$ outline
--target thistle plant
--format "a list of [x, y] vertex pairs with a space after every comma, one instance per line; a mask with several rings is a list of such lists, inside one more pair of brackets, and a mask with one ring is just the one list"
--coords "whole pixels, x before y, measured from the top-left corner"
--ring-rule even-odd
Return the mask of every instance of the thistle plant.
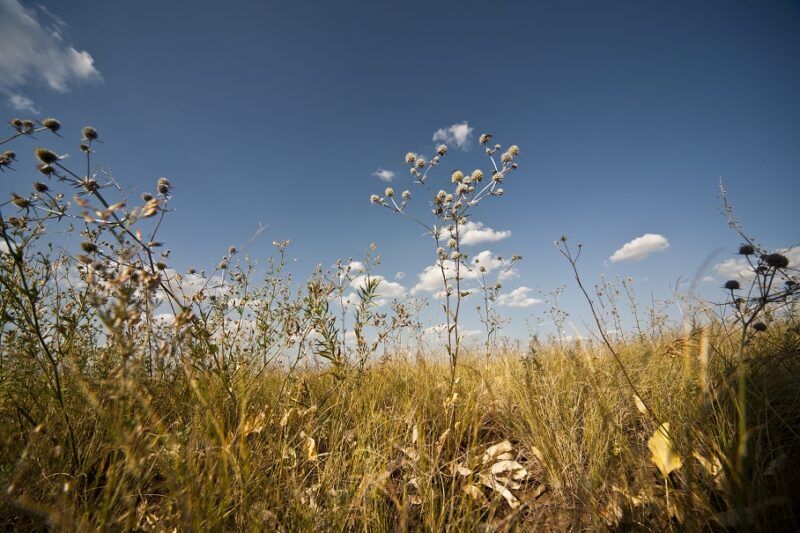
[[501, 264], [495, 276], [489, 280], [487, 276], [488, 270], [476, 257], [473, 261], [473, 268], [477, 269], [479, 286], [484, 304], [475, 306], [485, 331], [484, 348], [484, 354], [487, 358], [491, 355], [496, 344], [499, 331], [506, 322], [497, 311], [495, 303], [502, 288], [501, 280], [511, 273], [514, 265], [523, 259], [518, 255], [514, 255], [508, 260], [504, 260], [501, 256], [496, 258]]
[[437, 147], [435, 156], [428, 161], [412, 152], [407, 153], [405, 157], [413, 183], [424, 190], [433, 216], [433, 222], [425, 222], [408, 211], [412, 193], [407, 189], [397, 197], [393, 188], [388, 186], [383, 195], [372, 194], [371, 202], [406, 218], [425, 228], [425, 233], [432, 238], [436, 255], [436, 264], [441, 274], [443, 293], [442, 309], [444, 313], [447, 336], [446, 348], [450, 367], [450, 395], [453, 393], [462, 341], [459, 331], [459, 325], [462, 299], [469, 293], [462, 287], [465, 272], [471, 268], [468, 255], [462, 248], [464, 229], [475, 206], [489, 198], [501, 197], [504, 193], [503, 183], [507, 176], [518, 167], [516, 160], [521, 150], [515, 145], [511, 145], [503, 152], [500, 144], [489, 145], [492, 134], [482, 134], [479, 141], [493, 168], [486, 175], [482, 169], [475, 169], [470, 174], [458, 169], [452, 172], [448, 189], [433, 187], [431, 173], [448, 153], [448, 148], [445, 144]]

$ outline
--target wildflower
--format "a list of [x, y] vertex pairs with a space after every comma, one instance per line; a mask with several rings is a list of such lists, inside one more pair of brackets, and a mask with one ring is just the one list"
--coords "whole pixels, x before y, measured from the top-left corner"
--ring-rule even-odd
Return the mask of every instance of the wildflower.
[[61, 125], [59, 121], [53, 118], [47, 118], [41, 122], [43, 126], [49, 130], [54, 133], [60, 129]]
[[779, 253], [774, 253], [767, 255], [764, 259], [768, 266], [778, 269], [787, 268], [789, 264], [789, 261], [787, 257]]
[[38, 171], [45, 175], [49, 176], [53, 174], [55, 171], [54, 167], [48, 164], [43, 163], [37, 166]]
[[392, 197], [394, 196], [394, 192], [393, 188], [389, 187], [385, 189], [385, 196], [388, 197]]
[[482, 145], [486, 145], [491, 138], [493, 134], [486, 133], [481, 135], [479, 139], [479, 143]]
[[168, 179], [162, 176], [157, 182], [157, 188], [158, 192], [164, 195], [168, 194], [171, 187], [171, 185]]
[[501, 161], [504, 163], [510, 163], [513, 158], [513, 156], [509, 153], [511, 152], [505, 151], [501, 156]]
[[471, 175], [471, 179], [474, 181], [479, 182], [483, 179], [484, 175], [482, 171], [478, 169], [477, 169], [473, 171]]
[[442, 190], [440, 190], [436, 195], [435, 199], [437, 203], [440, 203], [444, 201], [447, 195], [446, 191]]
[[49, 188], [46, 184], [40, 182], [36, 182], [32, 185], [37, 192], [42, 193], [46, 192], [50, 189]]
[[25, 209], [30, 207], [31, 203], [28, 199], [20, 196], [15, 193], [12, 193], [12, 198], [11, 202], [17, 207], [21, 209]]
[[456, 188], [456, 194], [462, 195], [467, 194], [469, 190], [469, 186], [468, 185], [464, 183], [460, 183]]
[[411, 194], [409, 190], [405, 190], [404, 192], [403, 190], [402, 196], [403, 200], [407, 200], [410, 199], [411, 195]]
[[453, 183], [457, 183], [462, 181], [464, 177], [464, 173], [459, 170], [457, 170], [452, 174], [451, 178], [451, 182]]
[[59, 156], [50, 150], [42, 147], [37, 147], [34, 152], [36, 157], [41, 163], [46, 164], [51, 164], [59, 160]]
[[[373, 204], [378, 202], [379, 200], [379, 196], [375, 194], [372, 194], [370, 197], [370, 202], [373, 203]], [[276, 245], [277, 247], [277, 244]]]
[[89, 145], [84, 143], [83, 143], [79, 145], [80, 150], [85, 153], [91, 152], [91, 149]]
[[82, 129], [81, 133], [84, 140], [88, 140], [90, 141], [98, 139], [98, 133], [96, 129], [92, 127], [88, 126]]
[[735, 280], [729, 280], [724, 284], [724, 288], [728, 290], [736, 290], [740, 289], [740, 285], [739, 281]]
[[452, 202], [454, 198], [452, 194], [447, 194], [445, 198], [445, 202], [448, 203]]
[[451, 255], [452, 260], [457, 261], [461, 259], [462, 255], [460, 252], [456, 251], [453, 251]]
[[413, 164], [416, 159], [416, 155], [414, 153], [408, 152], [405, 157], [405, 162], [409, 164]]
[[520, 151], [518, 146], [517, 145], [513, 145], [508, 148], [507, 153], [508, 153], [513, 157], [514, 157], [518, 156]]
[[416, 162], [416, 166], [420, 168], [422, 168], [424, 167], [426, 163], [425, 160], [420, 158]]
[[81, 248], [84, 252], [88, 253], [92, 253], [97, 252], [98, 248], [96, 244], [88, 241], [85, 241], [81, 243]]
[[437, 254], [441, 256], [443, 256], [445, 253], [445, 249], [441, 247], [438, 247], [437, 250]]
[[457, 241], [453, 238], [452, 238], [448, 240], [448, 247], [452, 248], [456, 247], [457, 243]]
[[224, 260], [220, 262], [217, 267], [219, 270], [223, 270], [227, 269], [228, 265], [228, 263]]
[[496, 182], [502, 182], [504, 177], [503, 173], [501, 172], [494, 172], [492, 176], [492, 180]]
[[743, 244], [745, 245], [740, 246], [738, 253], [741, 255], [752, 255], [756, 252], [753, 246], [749, 244]]
[[437, 147], [437, 154], [440, 156], [444, 156], [446, 153], [448, 149], [446, 145], [442, 144]]

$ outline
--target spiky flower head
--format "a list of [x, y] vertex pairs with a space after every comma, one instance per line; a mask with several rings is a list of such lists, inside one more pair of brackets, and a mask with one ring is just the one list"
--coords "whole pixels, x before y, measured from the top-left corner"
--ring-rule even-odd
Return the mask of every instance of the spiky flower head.
[[437, 147], [437, 154], [440, 156], [444, 156], [446, 153], [448, 149], [446, 145], [442, 144]]
[[18, 208], [23, 209], [30, 207], [31, 201], [26, 198], [20, 196], [15, 193], [12, 193], [12, 198], [11, 202]]
[[735, 280], [730, 280], [725, 282], [724, 287], [725, 289], [730, 290], [736, 290], [740, 289], [740, 285], [739, 281]]
[[93, 253], [97, 251], [98, 249], [97, 245], [94, 243], [89, 241], [85, 241], [81, 243], [81, 248], [84, 252], [89, 253]]
[[481, 135], [479, 139], [479, 143], [482, 145], [486, 145], [488, 143], [492, 136], [492, 134], [486, 133], [485, 133]]
[[456, 188], [456, 194], [463, 195], [468, 193], [469, 189], [469, 185], [468, 185], [464, 183], [459, 183]]
[[492, 180], [496, 182], [502, 182], [504, 177], [503, 173], [501, 172], [494, 172], [492, 176]]
[[789, 260], [786, 256], [779, 253], [773, 253], [767, 255], [764, 260], [768, 266], [779, 269], [787, 268], [789, 264]]
[[416, 165], [418, 168], [422, 168], [425, 166], [426, 162], [424, 159], [420, 158], [421, 159], [416, 160]]
[[405, 162], [408, 164], [412, 164], [414, 163], [416, 159], [416, 155], [412, 152], [408, 152], [405, 156]]
[[151, 201], [153, 198], [153, 196], [149, 193], [143, 193], [141, 196], [142, 201], [147, 202]]
[[478, 182], [482, 181], [484, 175], [482, 171], [478, 169], [477, 169], [472, 172], [471, 177], [472, 180]]
[[394, 189], [390, 187], [387, 187], [385, 190], [385, 196], [390, 198], [394, 196]]
[[33, 186], [35, 191], [41, 193], [48, 192], [49, 188], [46, 184], [39, 182], [34, 182]]
[[61, 123], [57, 120], [53, 118], [47, 118], [42, 121], [42, 125], [49, 130], [54, 133], [58, 131], [61, 127]]
[[464, 175], [462, 171], [458, 170], [452, 173], [451, 180], [452, 183], [456, 183], [460, 182], [464, 179]]
[[410, 199], [411, 195], [410, 191], [408, 190], [406, 190], [402, 192], [402, 196], [403, 200], [407, 200]]
[[739, 247], [739, 249], [738, 253], [741, 255], [746, 255], [744, 256], [753, 255], [755, 252], [755, 247], [750, 244], [744, 244]]
[[443, 190], [439, 190], [435, 198], [438, 203], [444, 202], [447, 196], [447, 192]]
[[753, 329], [757, 332], [763, 332], [767, 330], [767, 325], [763, 322], [758, 322], [754, 324], [753, 325]]
[[513, 145], [508, 148], [507, 152], [513, 157], [515, 157], [519, 155], [520, 151], [519, 147], [517, 145]]
[[510, 163], [513, 158], [513, 156], [509, 153], [511, 152], [505, 151], [501, 156], [501, 161], [504, 163]]
[[92, 141], [98, 139], [98, 133], [96, 129], [90, 126], [86, 126], [81, 130], [82, 138], [85, 140]]
[[41, 164], [37, 166], [38, 171], [43, 174], [48, 176], [52, 175], [55, 171], [54, 167], [48, 164], [42, 163]]
[[35, 156], [41, 163], [46, 164], [51, 164], [59, 160], [59, 156], [51, 150], [41, 147], [37, 147], [34, 152]]
[[374, 203], [378, 203], [379, 199], [380, 199], [378, 195], [374, 194], [373, 193], [370, 197], [370, 202], [374, 204]]
[[457, 243], [457, 242], [454, 238], [450, 238], [448, 241], [448, 247], [452, 248], [456, 247]]
[[158, 192], [164, 195], [168, 194], [170, 190], [171, 186], [169, 180], [165, 177], [160, 177], [157, 182], [157, 188]]

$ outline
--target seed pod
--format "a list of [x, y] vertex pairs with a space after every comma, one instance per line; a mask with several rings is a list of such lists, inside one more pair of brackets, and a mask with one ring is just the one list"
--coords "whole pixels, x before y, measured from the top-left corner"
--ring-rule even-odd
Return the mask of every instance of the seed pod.
[[87, 126], [82, 129], [81, 133], [84, 140], [92, 141], [98, 139], [98, 133], [96, 129], [90, 126]]
[[50, 150], [42, 147], [37, 147], [34, 152], [35, 156], [41, 163], [46, 164], [51, 164], [59, 160], [59, 156]]
[[61, 127], [61, 123], [57, 120], [53, 118], [46, 118], [41, 122], [43, 126], [49, 130], [54, 133], [58, 131]]
[[724, 284], [724, 288], [728, 290], [736, 290], [740, 289], [740, 285], [739, 281], [735, 280], [729, 280]]

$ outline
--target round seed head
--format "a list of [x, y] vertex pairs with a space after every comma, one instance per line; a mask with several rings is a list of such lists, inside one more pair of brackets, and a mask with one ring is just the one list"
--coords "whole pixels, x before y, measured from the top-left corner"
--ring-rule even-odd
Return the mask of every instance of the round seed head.
[[42, 121], [42, 125], [49, 130], [55, 133], [62, 127], [59, 121], [53, 118], [47, 118]]
[[375, 194], [372, 194], [370, 197], [370, 202], [373, 203], [373, 204], [378, 202], [379, 200], [379, 196]]
[[471, 175], [471, 179], [474, 181], [479, 182], [483, 179], [484, 175], [482, 171], [478, 169], [477, 169], [473, 171]]
[[39, 182], [35, 182], [33, 185], [35, 191], [41, 193], [48, 192], [49, 188], [46, 184]]
[[157, 182], [157, 188], [158, 192], [165, 195], [170, 191], [171, 185], [168, 179], [162, 176]]
[[31, 203], [29, 199], [20, 196], [15, 193], [12, 193], [12, 204], [21, 209], [24, 209], [30, 207]]
[[91, 141], [98, 139], [98, 133], [96, 129], [90, 126], [85, 126], [81, 131], [83, 139]]
[[231, 246], [228, 251], [230, 255], [232, 255], [236, 254], [238, 250], [237, 249], [235, 246]]
[[93, 253], [97, 251], [98, 249], [97, 245], [95, 243], [87, 241], [85, 241], [81, 243], [81, 248], [84, 252], [89, 253]]
[[460, 182], [464, 179], [464, 175], [462, 171], [458, 170], [457, 170], [452, 174], [451, 179], [452, 183], [456, 183]]
[[757, 332], [763, 332], [767, 330], [767, 325], [762, 322], [758, 322], [752, 325], [753, 329]]
[[402, 196], [403, 200], [407, 200], [410, 199], [411, 195], [410, 191], [408, 190], [406, 190], [402, 192]]
[[416, 159], [416, 155], [414, 153], [408, 152], [405, 156], [405, 162], [409, 164], [413, 164]]
[[745, 244], [740, 246], [738, 253], [741, 255], [752, 255], [756, 252], [753, 246], [749, 244]]
[[10, 122], [10, 123], [14, 128], [18, 129], [22, 128], [23, 124], [22, 120], [17, 118], [13, 118]]
[[481, 135], [479, 139], [479, 143], [482, 145], [486, 145], [488, 143], [492, 136], [492, 134], [486, 133], [485, 133]]
[[388, 186], [385, 190], [385, 195], [386, 197], [390, 197], [394, 196], [394, 192], [393, 188], [389, 187]]
[[766, 256], [765, 261], [767, 265], [771, 267], [780, 269], [787, 268], [789, 264], [789, 260], [786, 256], [779, 253], [773, 253]]
[[34, 152], [35, 156], [41, 163], [46, 164], [51, 164], [59, 160], [59, 156], [52, 151], [48, 149], [40, 147], [37, 147]]
[[437, 153], [439, 156], [443, 156], [446, 154], [447, 150], [447, 146], [443, 144], [437, 147]]
[[141, 196], [142, 201], [147, 202], [148, 202], [153, 199], [153, 196], [149, 193], [143, 193]]
[[48, 164], [42, 163], [41, 164], [37, 166], [38, 171], [43, 174], [48, 176], [52, 175], [55, 171], [54, 167]]
[[725, 289], [730, 290], [736, 290], [740, 289], [740, 285], [739, 281], [735, 280], [730, 280], [725, 282], [724, 287]]
[[508, 148], [508, 153], [513, 157], [515, 157], [519, 155], [520, 151], [518, 146], [517, 145], [513, 145]]

